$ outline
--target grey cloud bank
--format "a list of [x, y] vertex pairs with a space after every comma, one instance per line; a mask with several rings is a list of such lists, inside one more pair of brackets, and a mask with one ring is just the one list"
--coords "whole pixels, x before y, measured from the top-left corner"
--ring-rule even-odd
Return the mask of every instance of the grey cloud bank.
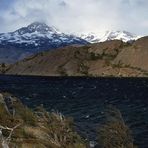
[[12, 31], [20, 27], [25, 26], [35, 21], [41, 21], [58, 28], [62, 31], [70, 33], [78, 33], [99, 32], [103, 32], [107, 30], [125, 30], [141, 35], [148, 35], [148, 12], [147, 14], [148, 6], [148, 1], [144, 0], [11, 0], [13, 1], [7, 0], [2, 0], [0, 3], [0, 21], [1, 19], [0, 28], [0, 32]]

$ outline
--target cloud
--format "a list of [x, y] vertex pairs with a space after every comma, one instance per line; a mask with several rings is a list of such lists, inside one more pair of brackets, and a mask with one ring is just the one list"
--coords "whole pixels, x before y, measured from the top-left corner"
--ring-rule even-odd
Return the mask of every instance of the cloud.
[[[148, 25], [147, 27], [148, 16], [147, 12], [148, 6], [148, 1], [142, 0], [84, 0], [28, 0], [13, 0], [13, 3], [11, 3], [11, 7], [7, 7], [7, 9], [0, 9], [0, 19], [4, 21], [0, 25], [0, 32], [11, 31], [35, 21], [41, 21], [47, 23], [48, 25], [52, 25], [58, 28], [62, 31], [71, 33], [74, 32], [80, 33], [91, 32], [103, 32], [106, 30], [125, 30], [133, 32], [139, 34], [148, 34]], [[4, 8], [4, 3], [0, 2], [2, 8], [2, 4]], [[9, 1], [11, 0], [5, 0], [5, 3]]]

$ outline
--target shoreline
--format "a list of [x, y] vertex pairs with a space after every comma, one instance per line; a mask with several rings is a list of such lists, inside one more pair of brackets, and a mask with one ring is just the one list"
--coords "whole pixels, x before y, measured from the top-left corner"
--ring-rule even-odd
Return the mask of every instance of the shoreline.
[[93, 79], [148, 79], [148, 76], [141, 76], [137, 77], [131, 76], [124, 76], [126, 77], [122, 76], [63, 76], [49, 75], [27, 75], [13, 74], [0, 74], [0, 76], [5, 76], [20, 77], [30, 77], [34, 78], [32, 77], [36, 78], [34, 77], [39, 78], [44, 78], [42, 77], [47, 78], [75, 78], [88, 79], [86, 78]]

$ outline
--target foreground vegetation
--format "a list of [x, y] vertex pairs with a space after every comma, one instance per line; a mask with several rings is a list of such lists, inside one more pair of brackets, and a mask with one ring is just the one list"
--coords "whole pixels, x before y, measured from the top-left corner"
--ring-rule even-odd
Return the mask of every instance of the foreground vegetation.
[[[33, 111], [22, 104], [19, 99], [12, 95], [7, 93], [0, 93], [0, 147], [5, 148], [63, 148], [88, 148], [90, 147], [87, 141], [82, 138], [75, 130], [73, 120], [69, 118], [64, 117], [62, 114], [53, 112], [49, 114], [42, 106], [38, 107]], [[98, 148], [135, 148], [133, 144], [133, 140], [129, 128], [125, 124], [122, 117], [120, 111], [113, 107], [109, 107], [105, 112], [106, 120], [99, 126], [98, 133]]]

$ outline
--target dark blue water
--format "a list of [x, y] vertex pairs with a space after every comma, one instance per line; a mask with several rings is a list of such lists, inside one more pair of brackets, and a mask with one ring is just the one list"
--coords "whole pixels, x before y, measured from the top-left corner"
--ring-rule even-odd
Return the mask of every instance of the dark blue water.
[[48, 111], [55, 110], [63, 113], [64, 115], [73, 117], [76, 124], [76, 127], [81, 134], [90, 140], [96, 140], [96, 130], [103, 117], [102, 113], [105, 107], [111, 104], [119, 108], [128, 126], [132, 129], [135, 142], [140, 148], [148, 148], [148, 79], [144, 78], [130, 78], [126, 79], [112, 78], [78, 78], [70, 77], [72, 78], [42, 77], [29, 77], [7, 76], [0, 76], [0, 90], [10, 92], [16, 95], [21, 98], [24, 103], [30, 107], [34, 107], [38, 105], [43, 104]]

